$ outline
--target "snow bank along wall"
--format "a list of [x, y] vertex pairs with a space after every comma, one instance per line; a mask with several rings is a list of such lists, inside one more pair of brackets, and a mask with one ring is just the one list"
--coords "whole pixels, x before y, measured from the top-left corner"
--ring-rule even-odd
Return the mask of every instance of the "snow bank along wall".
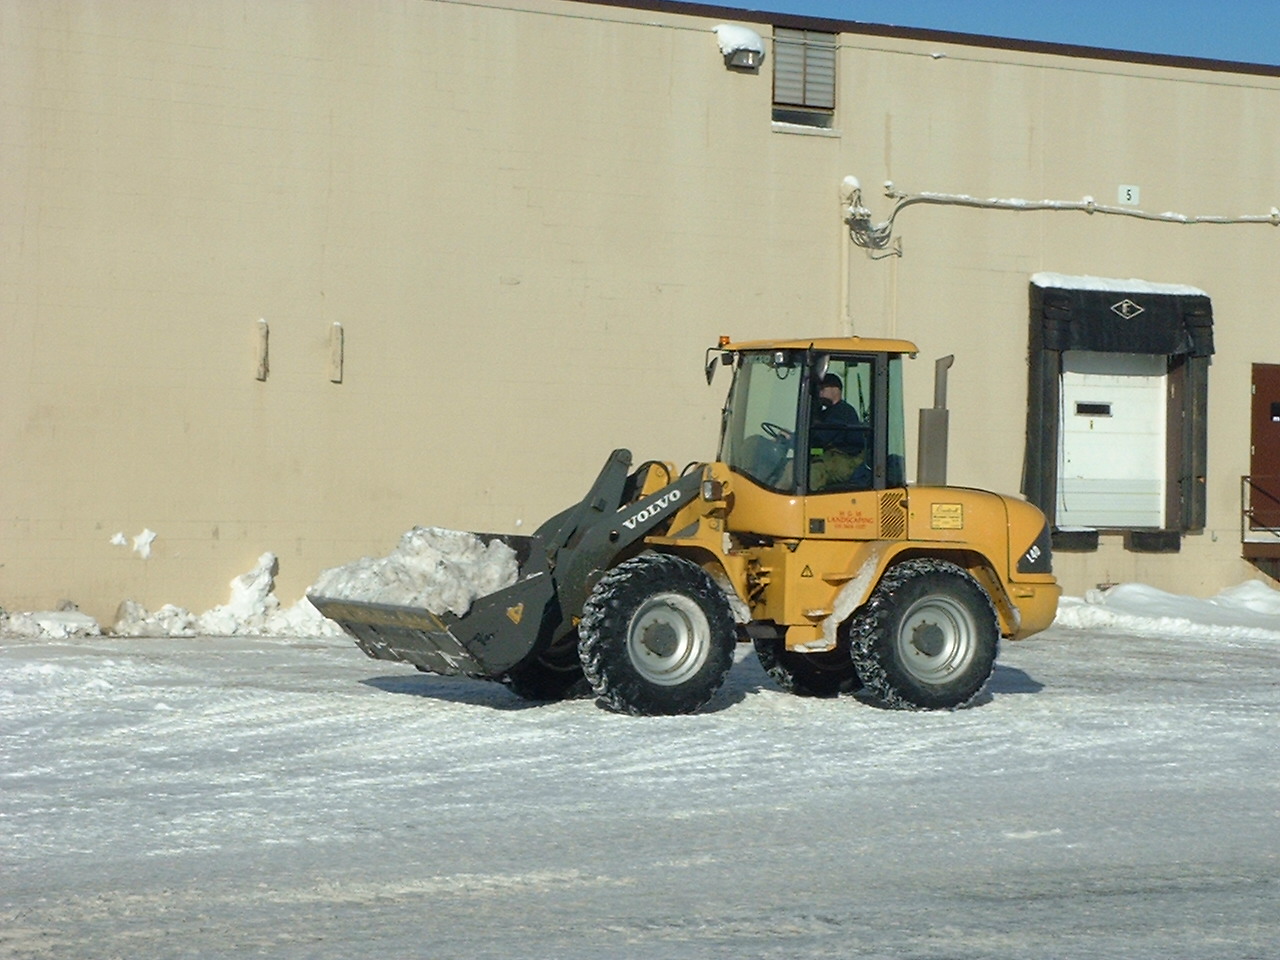
[[[1130, 579], [1203, 595], [1257, 573], [1240, 555], [1240, 476], [1250, 473], [1250, 386], [1255, 364], [1280, 364], [1272, 307], [1280, 298], [1276, 227], [1185, 225], [1086, 214], [916, 206], [895, 222], [902, 255], [873, 260], [852, 245], [842, 222], [842, 181], [857, 175], [874, 216], [891, 210], [877, 185], [987, 197], [1080, 200], [1189, 214], [1264, 213], [1280, 201], [1280, 77], [1277, 72], [1125, 58], [815, 21], [779, 21], [694, 7], [567, 2], [390, 4], [178, 2], [22, 2], [0, 0], [0, 358], [0, 606], [38, 610], [71, 599], [106, 623], [121, 599], [207, 610], [265, 549], [279, 554], [278, 593], [291, 603], [322, 569], [387, 551], [412, 524], [500, 531], [538, 522], [584, 491], [613, 446], [680, 462], [713, 455], [724, 380], [708, 391], [700, 374], [701, 351], [718, 336], [891, 335], [915, 339], [924, 354], [910, 369], [909, 407], [931, 404], [932, 359], [951, 352], [951, 481], [1018, 492], [1027, 455], [1030, 277], [1041, 272], [1197, 287], [1212, 301], [1214, 351], [1207, 365], [1203, 521], [1146, 551], [1128, 535], [1104, 533], [1056, 563], [1068, 591]], [[774, 29], [802, 28], [835, 67], [827, 99], [818, 76], [809, 106], [774, 103], [774, 64], [791, 62]], [[759, 70], [728, 68], [713, 28], [726, 21], [755, 30], [766, 52]]]

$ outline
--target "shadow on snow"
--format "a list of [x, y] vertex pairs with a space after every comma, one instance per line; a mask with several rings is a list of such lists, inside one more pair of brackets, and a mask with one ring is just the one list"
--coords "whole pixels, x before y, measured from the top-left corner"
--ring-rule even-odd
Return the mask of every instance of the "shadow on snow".
[[[463, 705], [488, 707], [496, 710], [513, 711], [542, 708], [561, 701], [535, 701], [522, 699], [500, 682], [480, 679], [442, 676], [422, 672], [369, 677], [360, 683], [386, 693], [418, 697]], [[763, 671], [753, 656], [734, 665], [724, 685], [699, 713], [714, 714], [743, 702], [750, 695], [762, 693], [781, 693], [780, 688]], [[1045, 686], [1021, 669], [997, 664], [987, 687], [967, 706], [978, 707], [990, 703], [997, 696], [1040, 693]], [[854, 694], [855, 699], [867, 702], [860, 694]]]

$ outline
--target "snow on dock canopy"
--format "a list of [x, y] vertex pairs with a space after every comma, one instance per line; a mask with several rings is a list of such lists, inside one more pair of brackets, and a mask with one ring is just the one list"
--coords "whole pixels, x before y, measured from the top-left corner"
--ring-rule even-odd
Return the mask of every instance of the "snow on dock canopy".
[[1037, 287], [1071, 290], [1124, 293], [1142, 293], [1160, 295], [1209, 297], [1206, 292], [1193, 286], [1176, 284], [1158, 283], [1134, 278], [1128, 279], [1107, 278], [1084, 275], [1075, 276], [1048, 272], [1037, 272], [1031, 276], [1031, 283]]

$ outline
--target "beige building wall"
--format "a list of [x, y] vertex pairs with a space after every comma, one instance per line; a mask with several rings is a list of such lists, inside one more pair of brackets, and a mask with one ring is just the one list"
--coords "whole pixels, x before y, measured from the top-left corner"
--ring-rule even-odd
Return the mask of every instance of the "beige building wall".
[[[227, 599], [227, 582], [268, 550], [280, 555], [279, 596], [293, 601], [323, 568], [387, 550], [414, 523], [497, 531], [527, 530], [583, 493], [614, 446], [681, 463], [713, 456], [725, 380], [706, 388], [701, 353], [721, 332], [746, 337], [893, 333], [919, 342], [909, 406], [930, 402], [933, 358], [952, 352], [952, 481], [1018, 491], [1024, 443], [1029, 275], [1040, 270], [1195, 284], [1213, 296], [1217, 349], [1210, 375], [1209, 525], [1175, 556], [1135, 556], [1106, 541], [1100, 553], [1058, 558], [1068, 591], [1125, 578], [1205, 594], [1258, 573], [1239, 558], [1238, 477], [1248, 470], [1248, 364], [1280, 361], [1268, 305], [1277, 301], [1276, 228], [1168, 225], [1082, 215], [911, 207], [897, 221], [904, 256], [873, 261], [852, 247], [842, 221], [842, 178], [857, 175], [877, 216], [891, 209], [877, 185], [982, 196], [1112, 200], [1120, 183], [1141, 185], [1143, 208], [1188, 213], [1266, 213], [1279, 199], [1280, 77], [1117, 62], [851, 32], [841, 34], [834, 130], [814, 133], [771, 123], [770, 60], [757, 75], [726, 70], [711, 28], [727, 19], [771, 35], [769, 23], [575, 2], [280, 2], [0, 2], [0, 607], [40, 610], [67, 598], [107, 623], [121, 599], [205, 609]], [[156, 532], [149, 558], [130, 547], [144, 529]], [[259, 379], [262, 328], [269, 332], [266, 379]], [[340, 372], [332, 356], [335, 323], [344, 337]]]
[[[856, 329], [883, 329], [916, 338], [929, 357], [955, 351], [951, 380], [951, 481], [1012, 491], [1020, 488], [1026, 421], [1026, 372], [1029, 276], [1038, 271], [1192, 285], [1213, 298], [1216, 351], [1210, 368], [1206, 529], [1184, 537], [1179, 555], [1128, 553], [1119, 534], [1102, 535], [1098, 553], [1056, 553], [1055, 569], [1071, 594], [1101, 584], [1136, 580], [1174, 591], [1210, 596], [1222, 587], [1265, 575], [1241, 558], [1240, 477], [1250, 472], [1250, 363], [1280, 363], [1280, 335], [1269, 305], [1280, 292], [1280, 275], [1274, 270], [1280, 235], [1272, 224], [1176, 224], [1062, 210], [1038, 212], [919, 206], [906, 209], [896, 223], [903, 256], [874, 262], [858, 251], [850, 258]], [[883, 40], [868, 50], [846, 35], [843, 53], [846, 138], [855, 142], [856, 171], [873, 212], [886, 216], [893, 205], [874, 188], [891, 179], [901, 191], [963, 194], [984, 198], [1097, 202], [1117, 206], [1120, 185], [1140, 186], [1141, 210], [1199, 216], [1268, 215], [1280, 198], [1280, 78], [994, 50], [947, 44]], [[912, 406], [928, 404], [927, 377], [917, 381]]]

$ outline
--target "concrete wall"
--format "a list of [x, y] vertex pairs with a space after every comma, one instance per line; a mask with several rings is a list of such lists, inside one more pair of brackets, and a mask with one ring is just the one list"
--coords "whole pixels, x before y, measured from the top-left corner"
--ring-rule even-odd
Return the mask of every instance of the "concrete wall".
[[[386, 550], [414, 523], [506, 532], [532, 526], [584, 492], [612, 447], [681, 462], [713, 456], [724, 380], [708, 391], [701, 374], [702, 350], [716, 338], [891, 333], [920, 343], [908, 405], [930, 403], [933, 358], [952, 352], [952, 481], [1018, 491], [1025, 429], [1027, 279], [1037, 269], [1192, 284], [1214, 297], [1218, 351], [1211, 370], [1209, 528], [1174, 557], [1129, 555], [1114, 544], [1058, 564], [1069, 591], [1123, 578], [1205, 593], [1256, 573], [1238, 557], [1238, 477], [1248, 469], [1248, 364], [1280, 361], [1269, 305], [1280, 296], [1275, 228], [1183, 226], [1058, 214], [911, 208], [898, 221], [904, 256], [873, 261], [851, 247], [842, 222], [841, 179], [987, 196], [1112, 200], [1120, 183], [1141, 185], [1143, 208], [1188, 213], [1266, 213], [1279, 199], [1280, 78], [842, 33], [835, 129], [817, 134], [771, 124], [769, 60], [758, 75], [726, 71], [711, 29], [730, 16], [531, 0], [518, 11], [480, 2], [0, 2], [0, 607], [39, 610], [67, 598], [106, 621], [123, 598], [202, 610], [227, 599], [227, 582], [268, 549], [280, 555], [280, 598], [294, 600], [322, 568]], [[330, 335], [338, 322], [346, 339], [341, 383], [331, 382]], [[269, 373], [257, 380], [259, 322], [269, 325]], [[149, 559], [128, 546], [144, 528], [157, 532]], [[890, 202], [867, 190], [873, 211], [887, 215]]]

